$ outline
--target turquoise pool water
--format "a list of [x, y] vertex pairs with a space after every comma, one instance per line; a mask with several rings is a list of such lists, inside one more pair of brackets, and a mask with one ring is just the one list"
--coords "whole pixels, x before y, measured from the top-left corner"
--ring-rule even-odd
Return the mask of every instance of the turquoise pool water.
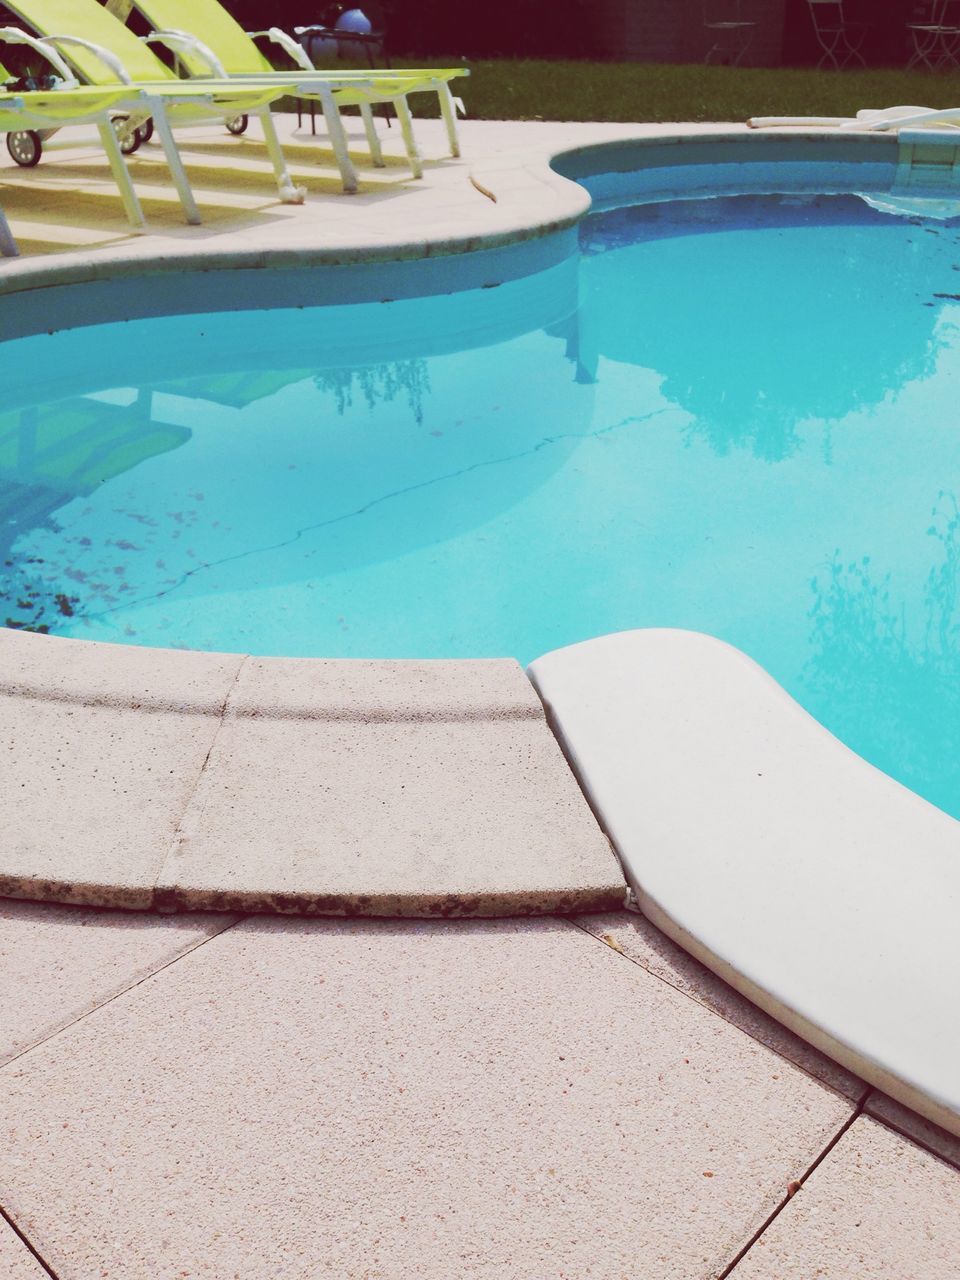
[[0, 417], [0, 610], [9, 625], [112, 641], [290, 655], [425, 657], [514, 655], [523, 662], [557, 646], [624, 627], [671, 626], [708, 631], [744, 649], [853, 749], [960, 817], [960, 226], [878, 214], [855, 197], [726, 198], [653, 205], [594, 215], [582, 226], [581, 257], [538, 278], [445, 298], [133, 321], [21, 338], [0, 347], [6, 410]]

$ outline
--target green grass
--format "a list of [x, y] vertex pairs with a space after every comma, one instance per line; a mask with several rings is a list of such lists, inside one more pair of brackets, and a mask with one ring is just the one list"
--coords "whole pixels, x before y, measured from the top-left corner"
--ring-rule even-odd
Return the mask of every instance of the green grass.
[[[801, 69], [733, 68], [720, 66], [508, 60], [470, 62], [470, 79], [456, 82], [453, 90], [463, 96], [470, 118], [487, 119], [598, 121], [741, 121], [752, 115], [850, 115], [860, 108], [912, 104], [937, 108], [960, 107], [960, 73], [936, 74], [896, 69], [877, 69], [836, 72]], [[412, 99], [417, 114], [434, 114], [430, 98]], [[425, 65], [456, 65], [458, 60], [430, 59]], [[396, 58], [396, 66], [413, 65], [412, 60]]]

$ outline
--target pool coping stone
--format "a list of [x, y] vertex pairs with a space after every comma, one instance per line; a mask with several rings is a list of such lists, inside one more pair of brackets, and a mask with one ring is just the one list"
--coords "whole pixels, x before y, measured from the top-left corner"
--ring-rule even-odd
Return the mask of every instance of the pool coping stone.
[[[285, 220], [279, 244], [264, 244], [265, 231], [244, 229], [231, 233], [229, 246], [190, 239], [197, 228], [181, 227], [173, 233], [141, 235], [123, 243], [99, 247], [94, 258], [84, 249], [45, 257], [4, 260], [0, 274], [0, 297], [34, 289], [155, 274], [243, 269], [288, 268], [418, 260], [474, 253], [543, 238], [574, 227], [591, 208], [591, 197], [584, 187], [552, 167], [557, 157], [583, 154], [611, 144], [644, 147], [675, 145], [681, 147], [706, 140], [754, 145], [775, 139], [797, 142], [839, 141], [836, 130], [798, 127], [756, 130], [739, 123], [701, 123], [564, 125], [571, 137], [562, 144], [524, 146], [461, 167], [476, 199], [469, 215], [461, 203], [430, 225], [416, 219], [417, 233], [405, 232], [403, 216], [388, 222], [386, 231], [362, 232], [363, 218], [355, 219], [345, 239], [334, 226], [327, 230], [328, 243], [318, 242], [316, 224], [304, 218], [302, 230]], [[890, 148], [891, 134], [846, 132], [842, 140], [861, 146]], [[362, 203], [363, 197], [338, 196], [337, 200]]]
[[541, 703], [515, 660], [385, 661], [261, 658], [125, 646], [4, 630], [0, 638], [0, 788], [17, 798], [0, 844], [0, 893], [10, 897], [88, 906], [341, 915], [478, 916], [609, 910], [622, 906], [626, 887], [617, 859], [595, 820], [546, 721]]

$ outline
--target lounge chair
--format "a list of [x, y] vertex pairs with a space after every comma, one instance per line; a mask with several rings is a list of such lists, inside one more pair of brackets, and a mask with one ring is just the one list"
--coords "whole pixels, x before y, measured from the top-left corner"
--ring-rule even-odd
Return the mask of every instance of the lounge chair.
[[6, 6], [39, 34], [41, 46], [50, 45], [59, 50], [84, 81], [103, 87], [127, 86], [134, 101], [126, 126], [128, 133], [152, 120], [160, 138], [188, 223], [202, 221], [172, 133], [172, 127], [230, 120], [249, 113], [259, 117], [282, 201], [301, 204], [306, 194], [291, 181], [270, 111], [270, 104], [289, 91], [275, 80], [253, 81], [207, 80], [193, 83], [182, 81], [135, 35], [96, 0], [13, 0]]
[[[112, 88], [78, 86], [62, 63], [58, 67], [63, 76], [63, 85], [51, 90], [16, 92], [0, 91], [0, 133], [17, 134], [38, 130], [52, 130], [71, 125], [95, 124], [114, 176], [129, 220], [133, 226], [143, 226], [144, 218], [109, 115], [111, 111], [129, 104], [130, 94], [126, 87]], [[4, 215], [0, 210], [0, 255], [8, 257], [17, 256], [18, 250]], [[7, 82], [13, 77], [0, 65], [0, 80]], [[5, 39], [6, 31], [0, 27], [0, 40]]]
[[[218, 0], [132, 0], [133, 6], [156, 30], [145, 39], [163, 42], [174, 51], [190, 77], [214, 76], [236, 78], [278, 77], [297, 98], [322, 101], [330, 139], [339, 163], [345, 189], [356, 190], [356, 179], [347, 153], [346, 138], [336, 113], [329, 111], [325, 94], [301, 92], [304, 74], [318, 75], [300, 42], [277, 28], [247, 34]], [[413, 176], [422, 176], [422, 165], [414, 136], [407, 95], [414, 92], [436, 92], [447, 131], [451, 155], [459, 156], [455, 103], [447, 82], [468, 73], [464, 68], [330, 72], [338, 105], [359, 106], [372, 159], [378, 167], [384, 164], [373, 120], [372, 106], [386, 102], [393, 106], [398, 116]], [[295, 71], [276, 71], [253, 41], [261, 36], [280, 46], [299, 68]]]

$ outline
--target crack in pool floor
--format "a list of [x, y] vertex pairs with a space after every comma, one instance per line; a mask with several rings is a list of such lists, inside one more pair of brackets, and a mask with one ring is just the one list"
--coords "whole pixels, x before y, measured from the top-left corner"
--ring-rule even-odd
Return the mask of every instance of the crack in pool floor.
[[213, 561], [206, 561], [189, 569], [174, 582], [162, 590], [130, 600], [97, 612], [81, 615], [92, 621], [144, 604], [150, 604], [171, 595], [200, 573], [255, 556], [289, 547], [310, 534], [361, 517], [380, 505], [430, 487], [453, 481], [485, 468], [506, 465], [535, 455], [543, 449], [572, 439], [585, 440], [597, 439], [628, 426], [636, 426], [677, 411], [676, 406], [667, 406], [642, 415], [631, 415], [619, 421], [586, 433], [564, 433], [545, 437], [531, 448], [518, 453], [473, 463], [463, 468], [380, 495], [353, 510], [296, 530], [291, 536], [280, 541], [229, 555]]

